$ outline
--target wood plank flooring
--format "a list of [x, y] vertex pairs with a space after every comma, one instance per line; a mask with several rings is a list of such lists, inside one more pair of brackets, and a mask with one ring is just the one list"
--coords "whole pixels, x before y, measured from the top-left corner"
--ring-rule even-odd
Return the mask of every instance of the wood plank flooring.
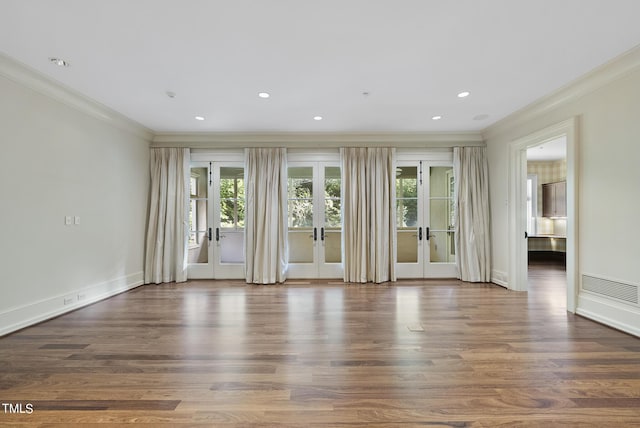
[[150, 426], [261, 427], [523, 427], [535, 426], [616, 427], [640, 426], [640, 339], [565, 312], [563, 270], [544, 273], [542, 268], [532, 267], [530, 293], [517, 293], [489, 284], [468, 284], [453, 280], [401, 281], [393, 285], [347, 285], [334, 281], [296, 281], [297, 285], [251, 286], [236, 281], [193, 281], [179, 285], [145, 286], [0, 339], [0, 401], [33, 406], [32, 414], [0, 412], [0, 426], [45, 426], [146, 424]]

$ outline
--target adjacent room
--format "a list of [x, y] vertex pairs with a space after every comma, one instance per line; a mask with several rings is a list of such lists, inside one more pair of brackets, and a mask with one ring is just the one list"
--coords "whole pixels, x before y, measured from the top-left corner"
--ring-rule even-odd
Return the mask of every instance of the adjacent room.
[[640, 230], [634, 226], [640, 205], [640, 25], [640, 2], [635, 0], [439, 1], [431, 0], [277, 1], [170, 0], [154, 1], [0, 0], [0, 216], [3, 226], [0, 244], [0, 426], [118, 426], [122, 425], [235, 427], [560, 426], [626, 427], [640, 425], [640, 263]]
[[566, 192], [567, 170], [566, 151], [567, 147], [566, 138], [562, 137], [531, 147], [527, 149], [527, 225], [528, 275], [530, 287], [549, 287], [557, 292], [557, 304], [564, 304], [567, 288], [566, 278], [567, 200]]

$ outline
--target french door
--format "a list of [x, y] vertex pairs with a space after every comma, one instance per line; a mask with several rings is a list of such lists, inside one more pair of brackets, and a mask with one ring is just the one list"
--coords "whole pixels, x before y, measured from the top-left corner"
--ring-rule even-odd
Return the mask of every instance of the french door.
[[454, 202], [453, 198], [454, 186], [453, 168], [450, 161], [399, 161], [396, 170], [397, 266], [397, 277], [402, 278], [448, 278], [457, 276], [455, 261], [454, 234], [453, 228], [454, 216]]
[[341, 188], [340, 166], [338, 162], [314, 162], [294, 161], [288, 163], [288, 224], [289, 264], [288, 277], [293, 278], [341, 278], [343, 274], [341, 241], [342, 233], [342, 224], [340, 204]]
[[188, 271], [189, 278], [243, 278], [245, 257], [244, 247], [245, 201], [244, 162], [224, 161], [226, 162], [192, 162], [190, 180]]

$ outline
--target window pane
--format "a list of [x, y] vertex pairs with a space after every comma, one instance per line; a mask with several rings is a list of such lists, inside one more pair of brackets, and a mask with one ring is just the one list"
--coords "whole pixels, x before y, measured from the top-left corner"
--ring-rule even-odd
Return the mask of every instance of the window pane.
[[312, 183], [313, 175], [313, 171], [312, 167], [290, 167], [288, 170], [288, 198], [292, 199], [295, 198], [312, 198], [313, 194]]
[[[188, 216], [189, 224], [189, 228], [190, 232], [192, 232], [196, 230], [196, 201], [192, 199], [190, 202], [189, 207], [189, 212]], [[195, 234], [194, 236], [194, 244], [195, 242]], [[191, 242], [191, 237], [190, 239], [190, 244]]]
[[340, 199], [325, 199], [325, 223], [326, 227], [334, 227], [341, 228], [341, 203]]
[[430, 167], [430, 197], [447, 197], [452, 196], [452, 192], [450, 178], [452, 178], [453, 168], [449, 166], [444, 167]]
[[190, 192], [191, 196], [197, 196], [198, 192], [197, 190], [198, 178], [193, 176], [190, 179]]
[[417, 263], [418, 259], [418, 248], [417, 229], [397, 229], [397, 263]]
[[313, 263], [313, 248], [312, 229], [306, 230], [290, 230], [288, 234], [289, 248], [289, 263]]
[[397, 227], [401, 228], [406, 227], [411, 227], [416, 226], [417, 222], [418, 208], [418, 202], [417, 197], [413, 199], [396, 199], [396, 215]]
[[418, 170], [417, 167], [411, 167], [403, 166], [396, 169], [396, 195], [398, 198], [413, 197], [417, 197], [417, 174]]
[[192, 264], [199, 263], [208, 263], [208, 238], [206, 232], [191, 232], [189, 236], [188, 263]]
[[288, 220], [290, 228], [309, 227], [313, 227], [313, 205], [311, 199], [293, 199], [288, 201]]
[[450, 218], [449, 214], [450, 208], [450, 199], [431, 199], [430, 204], [430, 228], [433, 230], [448, 230], [453, 228], [453, 224], [450, 223]]
[[207, 198], [207, 185], [208, 167], [193, 167], [190, 171], [191, 178], [190, 179], [190, 192], [193, 197]]
[[219, 255], [221, 263], [237, 263], [239, 264], [244, 263], [244, 231], [225, 231], [220, 233], [220, 248]]
[[454, 232], [431, 232], [430, 234], [430, 240], [428, 241], [430, 246], [430, 261], [434, 263], [455, 263], [454, 238]]
[[220, 201], [220, 228], [234, 228], [236, 224], [236, 219], [238, 212], [238, 206], [236, 199], [226, 199]]
[[341, 230], [337, 229], [338, 230], [325, 230], [325, 241], [324, 245], [325, 251], [325, 263], [341, 263]]
[[325, 167], [325, 198], [340, 198], [341, 192], [341, 184], [340, 167]]
[[245, 224], [245, 199], [241, 199], [237, 201], [237, 222], [236, 227], [239, 228], [244, 228]]

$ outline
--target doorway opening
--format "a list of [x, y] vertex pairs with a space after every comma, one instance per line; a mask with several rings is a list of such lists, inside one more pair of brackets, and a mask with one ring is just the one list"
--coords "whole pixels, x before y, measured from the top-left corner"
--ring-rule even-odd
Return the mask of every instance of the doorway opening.
[[566, 287], [566, 257], [567, 217], [566, 188], [567, 172], [566, 135], [526, 148], [527, 168], [527, 205], [526, 209], [527, 223], [527, 278], [528, 290], [537, 294], [544, 294], [546, 299], [552, 301], [555, 306], [565, 305]]

